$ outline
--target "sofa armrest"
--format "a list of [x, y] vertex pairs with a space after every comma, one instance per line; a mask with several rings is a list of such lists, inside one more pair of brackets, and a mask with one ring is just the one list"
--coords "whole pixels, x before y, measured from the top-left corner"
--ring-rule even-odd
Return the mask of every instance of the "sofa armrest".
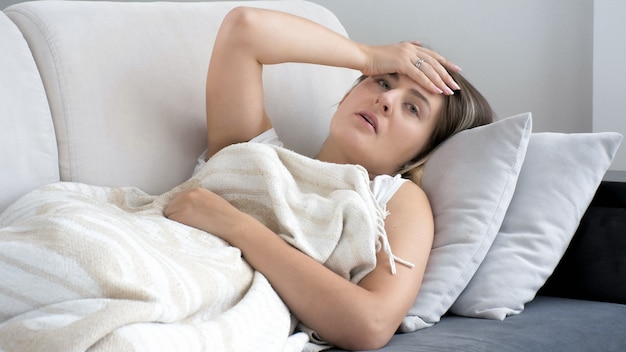
[[30, 49], [22, 34], [6, 15], [0, 10], [0, 163], [0, 212], [26, 192], [43, 184], [59, 181], [58, 157], [55, 131], [43, 84]]
[[626, 304], [626, 182], [611, 182], [603, 181], [599, 187], [593, 200], [582, 219], [578, 229], [560, 263], [539, 294], [551, 296], [610, 302]]

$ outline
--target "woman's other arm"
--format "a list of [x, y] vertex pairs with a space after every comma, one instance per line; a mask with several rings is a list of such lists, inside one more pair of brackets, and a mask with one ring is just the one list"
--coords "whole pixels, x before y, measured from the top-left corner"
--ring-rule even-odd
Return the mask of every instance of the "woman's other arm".
[[395, 255], [416, 265], [413, 269], [397, 264], [397, 275], [392, 275], [387, 256], [383, 251], [378, 252], [376, 268], [357, 285], [346, 280], [291, 246], [252, 217], [239, 211], [220, 197], [204, 189], [196, 189], [178, 195], [166, 209], [165, 215], [172, 219], [217, 235], [239, 248], [248, 262], [257, 270], [264, 274], [293, 313], [307, 326], [317, 331], [320, 336], [334, 345], [348, 349], [375, 349], [384, 346], [391, 338], [414, 301], [422, 281], [432, 243], [434, 228], [430, 207], [424, 192], [416, 185], [407, 181], [387, 204], [390, 214], [384, 222], [391, 247]]

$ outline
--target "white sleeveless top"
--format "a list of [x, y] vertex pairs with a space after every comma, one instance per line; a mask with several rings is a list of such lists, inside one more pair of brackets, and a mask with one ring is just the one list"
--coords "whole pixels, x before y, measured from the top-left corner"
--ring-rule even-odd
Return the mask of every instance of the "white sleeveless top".
[[[382, 209], [386, 209], [386, 205], [404, 182], [410, 182], [409, 180], [402, 178], [399, 174], [394, 176], [384, 175], [375, 176], [373, 180], [370, 181], [370, 188], [376, 200]], [[282, 147], [283, 143], [279, 139], [273, 127], [249, 141], [251, 142], [267, 144]], [[195, 174], [205, 163], [206, 151], [198, 158], [194, 173]]]

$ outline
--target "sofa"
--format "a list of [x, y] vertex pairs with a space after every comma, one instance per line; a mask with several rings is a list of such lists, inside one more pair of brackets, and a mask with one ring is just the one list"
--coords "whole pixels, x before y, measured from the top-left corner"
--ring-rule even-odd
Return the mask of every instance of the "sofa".
[[[425, 183], [442, 231], [459, 232], [458, 222], [470, 215], [468, 222], [485, 217], [490, 223], [475, 225], [484, 230], [480, 242], [442, 233], [435, 237], [455, 241], [434, 249], [428, 271], [443, 281], [454, 278], [454, 286], [439, 287], [447, 282], [425, 283], [420, 304], [413, 307], [404, 324], [383, 351], [626, 351], [626, 183], [603, 178], [622, 137], [614, 134], [570, 136], [531, 133], [531, 114], [523, 114], [496, 124], [503, 148], [486, 143], [488, 128], [453, 137], [426, 166]], [[203, 3], [67, 1], [43, 1], [14, 4], [0, 13], [0, 159], [0, 214], [32, 190], [61, 183], [111, 188], [135, 187], [151, 195], [163, 194], [191, 177], [197, 158], [206, 147], [204, 112], [204, 80], [216, 31], [224, 15], [238, 4], [278, 9], [304, 16], [346, 35], [345, 29], [332, 13], [318, 5], [304, 1], [212, 2]], [[309, 65], [286, 64], [267, 67], [264, 73], [267, 111], [287, 148], [312, 157], [326, 135], [328, 122], [336, 105], [359, 73], [334, 68]], [[541, 248], [531, 246], [522, 254], [508, 247], [507, 257], [491, 260], [491, 272], [480, 272], [494, 247], [512, 213], [532, 208], [547, 222], [571, 214], [566, 227], [558, 239]], [[484, 154], [511, 149], [515, 160], [493, 166], [507, 171], [493, 182], [467, 182], [473, 165], [452, 166], [449, 159], [468, 151], [467, 142], [475, 143]], [[446, 215], [440, 199], [461, 198], [501, 184], [500, 193], [492, 195], [496, 203], [476, 202], [469, 213]], [[554, 152], [556, 160], [567, 159], [569, 168], [553, 161], [541, 163], [548, 154], [537, 148], [567, 137], [568, 148]], [[491, 295], [506, 299], [515, 296], [517, 307], [479, 310], [473, 308]], [[540, 273], [524, 271], [528, 263], [510, 264], [509, 260], [532, 258], [534, 253], [551, 253]], [[40, 350], [29, 344], [10, 343], [19, 337], [0, 337], [0, 351]], [[553, 178], [535, 198], [515, 201], [533, 193], [523, 188], [535, 184], [537, 175]], [[437, 272], [438, 262], [467, 260], [463, 270]], [[527, 205], [558, 188], [560, 193], [545, 201], [559, 202], [550, 208]], [[576, 159], [586, 151], [570, 148], [590, 141], [599, 153]], [[507, 225], [509, 229], [534, 223], [534, 217], [521, 217]], [[482, 156], [471, 160], [489, 167], [494, 158]], [[519, 298], [516, 284], [532, 282]], [[461, 174], [466, 179], [460, 188], [450, 187]], [[491, 281], [473, 295], [470, 290], [486, 281]], [[585, 166], [601, 159], [604, 163], [589, 170]], [[507, 275], [518, 264], [522, 273]], [[532, 156], [539, 167], [529, 170]], [[489, 169], [488, 177], [503, 174]], [[454, 246], [462, 252], [443, 251]]]

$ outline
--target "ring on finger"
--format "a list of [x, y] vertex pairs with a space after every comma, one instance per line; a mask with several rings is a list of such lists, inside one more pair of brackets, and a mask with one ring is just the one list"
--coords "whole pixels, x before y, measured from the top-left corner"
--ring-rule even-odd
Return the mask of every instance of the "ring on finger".
[[425, 60], [420, 58], [417, 58], [419, 59], [415, 62], [414, 66], [418, 69], [420, 69], [422, 64], [426, 61]]

